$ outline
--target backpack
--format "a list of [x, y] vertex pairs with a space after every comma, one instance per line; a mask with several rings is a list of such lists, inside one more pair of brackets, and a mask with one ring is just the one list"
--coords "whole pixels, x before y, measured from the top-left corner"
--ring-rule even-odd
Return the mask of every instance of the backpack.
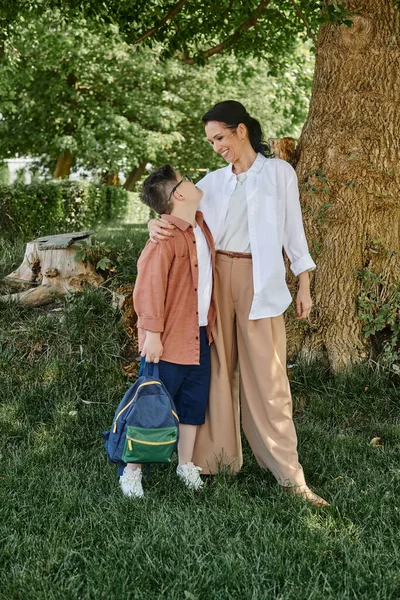
[[[157, 363], [146, 363], [143, 373], [124, 395], [115, 413], [111, 429], [103, 433], [105, 449], [110, 462], [121, 464], [128, 463], [161, 463], [170, 462], [173, 452], [177, 445], [179, 436], [179, 419], [172, 399], [159, 377], [159, 369]], [[152, 375], [148, 374], [152, 365]]]

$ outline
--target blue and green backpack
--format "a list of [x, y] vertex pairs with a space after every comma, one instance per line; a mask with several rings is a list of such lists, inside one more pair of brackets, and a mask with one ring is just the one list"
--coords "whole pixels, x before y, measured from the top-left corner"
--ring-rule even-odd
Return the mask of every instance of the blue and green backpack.
[[159, 377], [159, 369], [157, 363], [146, 363], [143, 373], [124, 395], [115, 413], [111, 429], [103, 433], [105, 449], [110, 461], [121, 465], [127, 463], [161, 463], [170, 462], [173, 452], [177, 445], [179, 436], [179, 419], [172, 399]]

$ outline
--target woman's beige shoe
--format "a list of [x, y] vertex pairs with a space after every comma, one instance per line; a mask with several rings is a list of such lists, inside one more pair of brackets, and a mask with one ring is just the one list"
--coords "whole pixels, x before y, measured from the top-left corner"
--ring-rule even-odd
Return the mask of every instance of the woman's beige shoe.
[[285, 491], [300, 497], [305, 500], [317, 507], [328, 507], [331, 505], [321, 497], [316, 494], [306, 485], [301, 485], [303, 486], [298, 486], [284, 487]]

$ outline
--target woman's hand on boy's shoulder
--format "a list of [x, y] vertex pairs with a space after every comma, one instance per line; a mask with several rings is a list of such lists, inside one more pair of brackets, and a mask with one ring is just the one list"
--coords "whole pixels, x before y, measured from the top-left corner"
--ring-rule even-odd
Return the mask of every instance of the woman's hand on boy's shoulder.
[[173, 231], [176, 227], [163, 219], [151, 219], [148, 223], [148, 227], [150, 239], [151, 243], [158, 244], [158, 240], [165, 241], [169, 238], [174, 236]]

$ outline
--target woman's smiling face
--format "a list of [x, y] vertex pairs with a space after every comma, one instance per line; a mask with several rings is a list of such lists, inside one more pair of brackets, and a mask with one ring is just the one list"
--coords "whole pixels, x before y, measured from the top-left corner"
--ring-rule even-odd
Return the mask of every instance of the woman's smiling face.
[[205, 126], [206, 137], [213, 147], [214, 151], [221, 155], [228, 163], [232, 163], [238, 160], [242, 154], [243, 150], [243, 145], [239, 129], [242, 128], [245, 130], [245, 126], [243, 124], [239, 124], [236, 130], [232, 130], [225, 126], [223, 123], [215, 121], [209, 121]]

